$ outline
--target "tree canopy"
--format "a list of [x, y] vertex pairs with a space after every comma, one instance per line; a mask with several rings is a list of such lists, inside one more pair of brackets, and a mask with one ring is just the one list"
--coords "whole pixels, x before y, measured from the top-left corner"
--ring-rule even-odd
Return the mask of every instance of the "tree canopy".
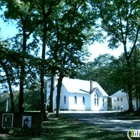
[[106, 1], [100, 0], [96, 0], [98, 1], [91, 0], [91, 4], [93, 8], [93, 11], [96, 6], [97, 11], [97, 16], [98, 14], [100, 24], [99, 25], [98, 27], [102, 29], [102, 30], [106, 32], [106, 40], [107, 38], [109, 44], [107, 45], [111, 48], [116, 48], [121, 45], [123, 46], [125, 59], [127, 65], [128, 79], [127, 90], [129, 97], [129, 110], [131, 111], [133, 110], [132, 101], [132, 85], [133, 85], [131, 80], [132, 78], [132, 69], [130, 60], [132, 57], [133, 52], [134, 54], [134, 49], [139, 46], [140, 41], [139, 38], [140, 23], [139, 20], [140, 9], [139, 0], [120, 0], [122, 1], [116, 0], [110, 0], [112, 1], [104, 0]]
[[[36, 81], [40, 81], [41, 85], [40, 89], [41, 101], [41, 110], [43, 110], [44, 102], [44, 80], [45, 76], [58, 75], [62, 75], [62, 79], [65, 76], [74, 76], [77, 70], [83, 62], [83, 58], [86, 57], [87, 53], [86, 45], [90, 42], [91, 44], [93, 33], [89, 30], [93, 28], [95, 16], [92, 11], [87, 1], [78, 1], [72, 2], [68, 0], [64, 1], [57, 1], [55, 0], [51, 1], [43, 0], [42, 2], [38, 1], [20, 0], [11, 0], [13, 1], [5, 0], [0, 1], [1, 6], [5, 7], [3, 11], [4, 12], [3, 16], [5, 21], [12, 20], [16, 22], [17, 28], [19, 32], [12, 38], [8, 39], [8, 51], [6, 60], [8, 63], [4, 63], [8, 69], [8, 64], [10, 61], [10, 64], [15, 64], [13, 67], [15, 71], [15, 75], [13, 76], [18, 82], [20, 88], [19, 95], [19, 111], [24, 111], [24, 90]], [[16, 59], [13, 57], [9, 58], [11, 50], [15, 53]], [[9, 75], [5, 75], [7, 80]], [[10, 84], [13, 80], [9, 79]], [[4, 70], [4, 66], [0, 68]]]
[[[39, 91], [35, 93], [41, 98], [40, 110], [44, 112], [45, 90], [44, 81], [46, 77], [59, 76], [58, 83], [58, 103], [57, 110], [59, 110], [60, 91], [63, 77], [67, 76], [70, 77], [76, 77], [89, 80], [96, 79], [101, 85], [107, 89], [110, 94], [119, 88], [123, 88], [129, 93], [129, 111], [133, 110], [132, 105], [132, 100], [134, 88], [137, 92], [139, 86], [136, 81], [139, 79], [139, 57], [136, 56], [140, 53], [138, 49], [140, 41], [139, 37], [140, 23], [139, 17], [140, 13], [140, 6], [138, 0], [110, 0], [112, 1], [104, 0], [81, 0], [77, 1], [65, 0], [44, 0], [40, 1], [38, 0], [34, 1], [28, 0], [1, 0], [0, 3], [3, 14], [3, 18], [5, 22], [14, 21], [19, 32], [12, 37], [6, 40], [0, 41], [0, 72], [2, 73], [0, 76], [0, 81], [3, 85], [7, 82], [11, 97], [10, 98], [14, 111], [12, 87], [14, 85], [19, 85], [19, 111], [24, 111], [24, 94], [26, 89], [37, 82], [41, 83]], [[87, 58], [89, 54], [87, 50], [87, 46], [95, 41], [100, 41], [105, 39], [108, 39], [108, 46], [112, 49], [122, 46], [124, 50], [124, 54], [117, 59], [108, 54], [100, 56], [92, 62], [86, 64]]]

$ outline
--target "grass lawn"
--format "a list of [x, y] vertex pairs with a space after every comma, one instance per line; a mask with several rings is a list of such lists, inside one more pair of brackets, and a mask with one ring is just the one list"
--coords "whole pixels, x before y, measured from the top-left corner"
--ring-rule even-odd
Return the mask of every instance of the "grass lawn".
[[35, 136], [29, 136], [27, 133], [24, 137], [22, 136], [14, 136], [0, 135], [0, 140], [8, 139], [13, 140], [128, 140], [126, 134], [114, 132], [104, 130], [96, 126], [85, 124], [84, 123], [72, 120], [72, 119], [61, 116], [58, 120], [58, 118], [53, 118], [49, 121], [44, 122], [44, 126], [41, 131], [42, 132], [41, 135]]

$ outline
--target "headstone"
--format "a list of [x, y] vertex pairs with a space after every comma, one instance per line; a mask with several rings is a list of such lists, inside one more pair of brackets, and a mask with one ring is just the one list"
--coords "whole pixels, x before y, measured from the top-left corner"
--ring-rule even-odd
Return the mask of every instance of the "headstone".
[[2, 128], [13, 128], [13, 126], [14, 114], [12, 113], [3, 113], [2, 116]]
[[32, 117], [30, 116], [22, 116], [22, 127], [25, 128], [31, 128], [32, 121]]

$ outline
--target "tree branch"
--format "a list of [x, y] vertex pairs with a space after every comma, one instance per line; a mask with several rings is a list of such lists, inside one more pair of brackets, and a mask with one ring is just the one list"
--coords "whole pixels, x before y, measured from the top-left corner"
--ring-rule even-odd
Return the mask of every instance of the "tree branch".
[[140, 25], [138, 25], [138, 27], [135, 39], [133, 46], [128, 57], [130, 58], [128, 59], [130, 59], [134, 50], [135, 49], [138, 37], [140, 28]]
[[121, 34], [123, 42], [125, 42], [124, 35], [123, 37], [123, 32], [122, 28], [123, 28], [121, 16], [119, 15], [121, 15], [120, 12], [120, 8], [118, 6], [117, 8], [119, 16], [119, 18], [121, 29]]

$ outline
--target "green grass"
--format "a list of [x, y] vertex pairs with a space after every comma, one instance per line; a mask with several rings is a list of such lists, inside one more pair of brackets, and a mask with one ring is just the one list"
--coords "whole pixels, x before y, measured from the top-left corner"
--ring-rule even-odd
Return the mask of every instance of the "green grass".
[[58, 119], [56, 118], [52, 118], [51, 120], [44, 122], [44, 125], [41, 131], [42, 132], [41, 135], [35, 136], [29, 136], [28, 134], [23, 137], [24, 136], [10, 136], [0, 137], [1, 140], [7, 139], [12, 140], [50, 140], [128, 140], [127, 135], [123, 133], [119, 133], [115, 132], [107, 131], [96, 126], [90, 125], [80, 122], [73, 120], [69, 118], [63, 117], [62, 116]]

